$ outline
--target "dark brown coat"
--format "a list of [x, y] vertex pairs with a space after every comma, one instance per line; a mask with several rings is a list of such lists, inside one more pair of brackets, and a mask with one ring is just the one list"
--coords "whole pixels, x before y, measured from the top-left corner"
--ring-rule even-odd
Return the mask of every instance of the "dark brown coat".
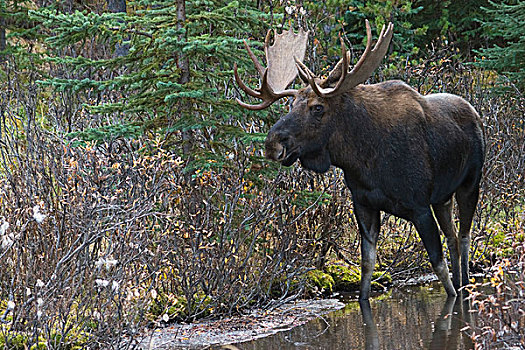
[[[321, 98], [314, 93], [310, 86], [299, 90], [290, 112], [284, 116], [271, 128], [266, 141], [266, 155], [288, 167], [298, 159], [304, 167], [319, 173], [325, 172], [333, 165], [343, 170], [346, 183], [351, 192], [355, 207], [355, 212], [363, 239], [363, 279], [360, 297], [368, 299], [371, 272], [375, 263], [375, 247], [379, 230], [379, 212], [384, 211], [412, 221], [420, 234], [434, 268], [449, 294], [455, 294], [443, 258], [442, 247], [434, 214], [447, 237], [451, 253], [455, 290], [468, 282], [468, 254], [471, 222], [476, 205], [484, 158], [484, 143], [482, 122], [473, 107], [462, 98], [449, 94], [434, 94], [423, 96], [401, 81], [389, 81], [379, 84], [357, 86], [347, 93], [328, 98]], [[456, 194], [460, 215], [459, 241], [451, 216], [451, 199]]]

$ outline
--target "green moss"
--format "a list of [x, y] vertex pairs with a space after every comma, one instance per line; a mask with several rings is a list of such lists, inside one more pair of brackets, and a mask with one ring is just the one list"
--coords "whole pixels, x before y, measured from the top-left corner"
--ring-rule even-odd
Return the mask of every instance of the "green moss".
[[148, 314], [148, 318], [152, 321], [156, 321], [160, 319], [164, 314], [168, 315], [170, 320], [174, 319], [178, 319], [184, 316], [187, 309], [187, 301], [186, 297], [182, 296], [176, 296], [169, 294], [163, 293], [159, 293], [157, 297], [151, 302]]
[[159, 293], [155, 299], [152, 299], [148, 312], [148, 319], [151, 321], [157, 321], [167, 315], [169, 321], [177, 321], [186, 320], [192, 314], [198, 313], [200, 317], [205, 317], [210, 315], [213, 311], [210, 306], [212, 300], [210, 296], [201, 292], [194, 295], [192, 300], [192, 304], [189, 306], [186, 296], [163, 293]]
[[24, 350], [26, 347], [27, 341], [27, 337], [21, 334], [19, 334], [11, 336], [4, 334], [0, 334], [0, 348], [4, 349]]
[[308, 280], [312, 285], [316, 287], [322, 292], [332, 292], [335, 284], [333, 277], [331, 275], [320, 270], [314, 269], [316, 270], [309, 271], [307, 275]]
[[[342, 262], [337, 262], [327, 266], [326, 269], [327, 273], [331, 275], [335, 282], [335, 290], [342, 291], [354, 291], [359, 289], [361, 277], [360, 267], [354, 266], [350, 266]], [[391, 275], [383, 271], [378, 270], [373, 273], [372, 281], [372, 287], [383, 289], [387, 285], [391, 284], [392, 280]]]
[[31, 349], [41, 350], [48, 349], [47, 344], [48, 344], [53, 348], [60, 344], [60, 348], [66, 350], [78, 350], [83, 348], [82, 344], [88, 341], [86, 333], [80, 332], [77, 333], [75, 329], [71, 330], [75, 333], [68, 334], [65, 338], [61, 335], [57, 333], [52, 333], [49, 340], [45, 341], [41, 341], [36, 345], [32, 345]]
[[343, 263], [335, 263], [326, 267], [326, 271], [331, 275], [335, 282], [336, 290], [343, 291], [351, 291], [359, 289], [360, 281], [360, 271], [359, 267], [349, 266]]
[[391, 275], [387, 272], [383, 271], [375, 271], [372, 276], [372, 288], [377, 287], [378, 287], [382, 289], [386, 286], [391, 284], [392, 283], [392, 279]]
[[[38, 338], [38, 342], [30, 347], [28, 347], [29, 342], [30, 344], [29, 338], [26, 334], [20, 333], [15, 335], [11, 335], [4, 333], [0, 335], [0, 349], [25, 350], [29, 349], [32, 350], [45, 350], [49, 349], [48, 344], [53, 348], [53, 344], [61, 344], [61, 349], [68, 350], [77, 350], [83, 348], [81, 342], [86, 340], [84, 336], [81, 336], [73, 342], [69, 340], [61, 341], [61, 336], [55, 333], [51, 335], [51, 339], [47, 340], [41, 337]], [[72, 336], [69, 336], [67, 338], [71, 340]]]
[[495, 233], [492, 238], [491, 245], [497, 247], [499, 247], [505, 242], [506, 238], [505, 232], [503, 228], [500, 227], [500, 230]]

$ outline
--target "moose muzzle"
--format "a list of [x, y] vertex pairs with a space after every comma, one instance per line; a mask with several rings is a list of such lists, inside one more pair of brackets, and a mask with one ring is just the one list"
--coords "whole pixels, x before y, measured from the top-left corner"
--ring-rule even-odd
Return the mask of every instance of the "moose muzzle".
[[267, 137], [265, 144], [265, 154], [266, 158], [271, 160], [278, 161], [282, 161], [286, 156], [286, 149], [284, 145], [282, 145], [276, 133], [272, 133], [270, 132]]

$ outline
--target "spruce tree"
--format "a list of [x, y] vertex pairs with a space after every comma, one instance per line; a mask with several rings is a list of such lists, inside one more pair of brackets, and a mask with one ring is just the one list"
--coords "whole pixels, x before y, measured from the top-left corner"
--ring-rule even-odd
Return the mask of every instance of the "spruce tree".
[[[62, 67], [59, 71], [68, 74], [58, 74], [40, 82], [58, 91], [73, 91], [83, 98], [84, 105], [90, 116], [89, 121], [79, 120], [67, 136], [85, 140], [100, 140], [124, 136], [129, 137], [153, 131], [169, 135], [174, 151], [182, 150], [186, 141], [182, 136], [193, 130], [194, 145], [191, 152], [192, 163], [189, 167], [221, 166], [225, 163], [222, 155], [232, 139], [261, 140], [259, 134], [246, 133], [247, 115], [231, 98], [239, 93], [232, 82], [232, 68], [235, 61], [242, 71], [255, 72], [247, 55], [235, 55], [242, 46], [243, 39], [251, 37], [263, 38], [268, 27], [266, 21], [269, 16], [254, 8], [246, 1], [185, 1], [185, 20], [178, 19], [181, 2], [142, 0], [128, 3], [128, 12], [85, 12], [63, 13], [54, 8], [44, 8], [30, 12], [33, 19], [49, 29], [47, 41], [49, 62]], [[126, 55], [114, 54], [123, 45], [130, 45]], [[86, 42], [97, 48], [97, 52], [86, 52]], [[252, 43], [253, 48], [261, 48], [260, 43]]]
[[487, 18], [483, 23], [483, 27], [487, 35], [497, 42], [491, 47], [479, 50], [480, 59], [478, 62], [479, 66], [494, 70], [503, 75], [518, 89], [522, 95], [525, 90], [525, 28], [522, 23], [525, 23], [525, 1], [512, 1], [509, 0], [501, 2], [490, 2], [490, 7], [484, 8]]

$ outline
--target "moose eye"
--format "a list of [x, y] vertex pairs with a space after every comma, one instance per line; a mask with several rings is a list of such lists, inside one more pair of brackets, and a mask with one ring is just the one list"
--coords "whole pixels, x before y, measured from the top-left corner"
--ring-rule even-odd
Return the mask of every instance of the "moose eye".
[[313, 105], [311, 109], [314, 114], [319, 115], [324, 112], [324, 106], [322, 105]]

